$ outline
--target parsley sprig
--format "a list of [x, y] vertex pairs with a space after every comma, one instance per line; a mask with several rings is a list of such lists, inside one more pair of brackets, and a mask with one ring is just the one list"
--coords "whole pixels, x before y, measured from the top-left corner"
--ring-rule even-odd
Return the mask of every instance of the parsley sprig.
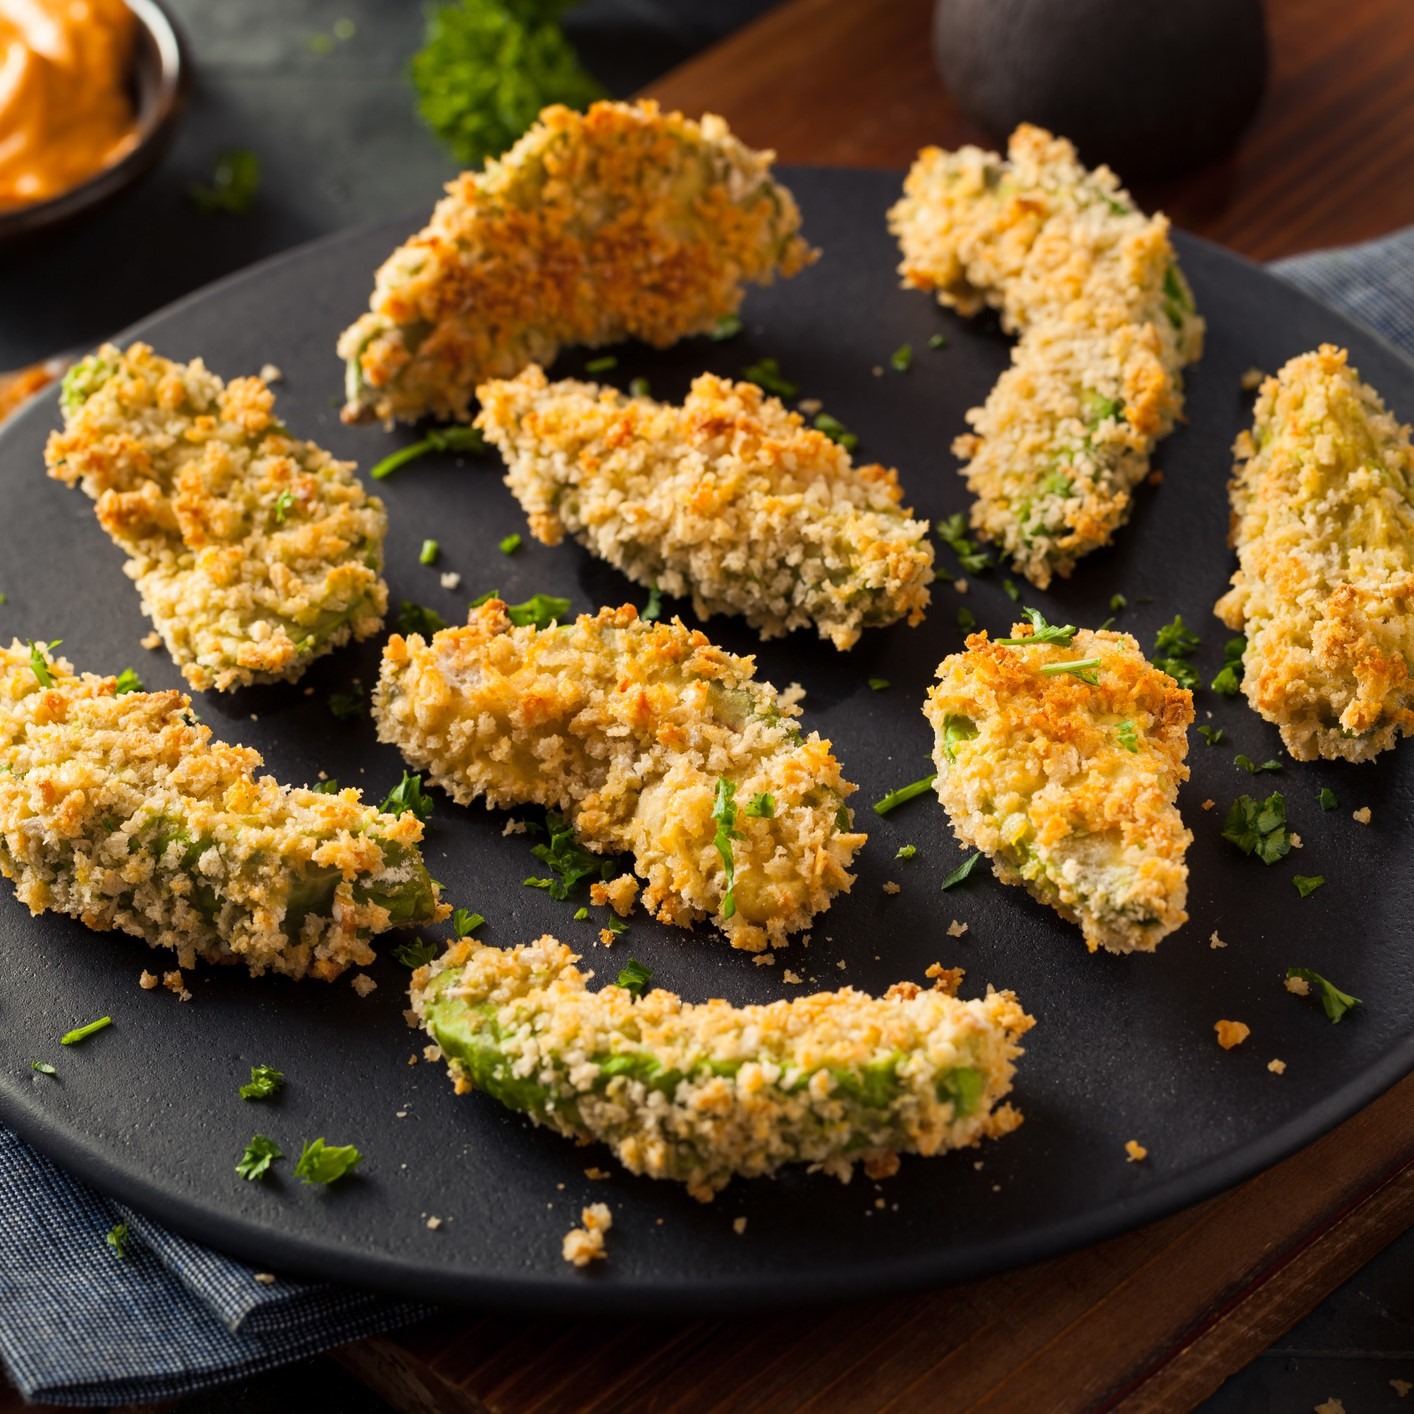
[[975, 542], [967, 536], [968, 523], [965, 513], [958, 512], [936, 523], [935, 529], [938, 536], [953, 551], [963, 572], [968, 573], [979, 573], [989, 568], [992, 563], [991, 557], [985, 550], [979, 549]]
[[282, 1150], [265, 1135], [255, 1134], [246, 1147], [236, 1167], [237, 1175], [248, 1181], [262, 1180], [268, 1173], [273, 1162], [278, 1159], [285, 1157]]
[[397, 815], [412, 813], [419, 820], [425, 822], [433, 812], [435, 801], [422, 790], [422, 774], [410, 774], [404, 771], [401, 781], [388, 795], [378, 809], [381, 813]]
[[946, 891], [964, 882], [971, 874], [982, 856], [980, 851], [971, 855], [948, 876], [941, 885], [941, 889]]
[[251, 1081], [241, 1086], [239, 1092], [242, 1099], [250, 1101], [261, 1101], [271, 1098], [284, 1086], [285, 1080], [284, 1073], [273, 1067], [264, 1064], [251, 1066]]
[[592, 853], [579, 844], [572, 825], [564, 816], [554, 811], [548, 811], [546, 818], [548, 841], [535, 845], [531, 853], [552, 871], [553, 877], [525, 879], [526, 886], [546, 889], [553, 900], [567, 900], [572, 892], [584, 879], [594, 876], [611, 877], [618, 867], [615, 859]]
[[41, 686], [47, 689], [53, 687], [53, 679], [48, 660], [46, 656], [61, 644], [63, 640], [55, 640], [46, 644], [26, 639], [30, 652], [29, 662], [31, 670]]
[[485, 453], [486, 445], [481, 432], [473, 426], [454, 425], [429, 429], [421, 439], [398, 450], [371, 467], [369, 475], [374, 480], [385, 479], [410, 462], [430, 453], [447, 453], [480, 455]]
[[1077, 630], [1074, 625], [1052, 625], [1047, 622], [1040, 610], [1023, 606], [1022, 613], [1034, 628], [1031, 635], [995, 639], [995, 643], [1000, 646], [1014, 646], [1023, 647], [1041, 644], [1050, 644], [1061, 647], [1069, 647]]
[[1236, 696], [1239, 692], [1244, 670], [1243, 660], [1248, 641], [1243, 635], [1228, 640], [1224, 647], [1224, 665], [1210, 684], [1211, 689], [1225, 696]]
[[327, 1185], [341, 1178], [353, 1169], [364, 1157], [354, 1145], [329, 1145], [320, 1137], [305, 1144], [294, 1171], [305, 1183]]
[[1284, 795], [1274, 791], [1266, 800], [1260, 802], [1245, 794], [1238, 797], [1231, 808], [1225, 822], [1222, 837], [1237, 845], [1247, 855], [1255, 855], [1268, 865], [1275, 863], [1289, 852], [1292, 846], [1290, 832], [1287, 826]]
[[1317, 985], [1325, 1013], [1332, 1023], [1338, 1023], [1349, 1009], [1363, 1004], [1362, 1000], [1341, 990], [1328, 980], [1313, 970], [1302, 967], [1288, 968], [1286, 975], [1288, 979], [1300, 978]]
[[1159, 629], [1156, 637], [1152, 661], [1154, 666], [1174, 679], [1180, 686], [1191, 690], [1198, 686], [1197, 671], [1188, 660], [1201, 641], [1198, 636], [1184, 624], [1180, 613], [1169, 623]]
[[618, 974], [617, 985], [630, 992], [635, 999], [640, 998], [651, 980], [652, 974], [651, 969], [634, 959], [630, 959], [627, 964]]
[[872, 807], [876, 814], [884, 816], [899, 806], [927, 792], [932, 786], [936, 778], [936, 772], [890, 792]]

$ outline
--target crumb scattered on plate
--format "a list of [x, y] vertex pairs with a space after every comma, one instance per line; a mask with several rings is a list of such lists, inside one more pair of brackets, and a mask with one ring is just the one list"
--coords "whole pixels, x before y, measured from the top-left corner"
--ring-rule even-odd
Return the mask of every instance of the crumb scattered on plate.
[[1220, 1020], [1213, 1025], [1219, 1044], [1224, 1050], [1229, 1050], [1244, 1042], [1250, 1034], [1250, 1027], [1240, 1021]]

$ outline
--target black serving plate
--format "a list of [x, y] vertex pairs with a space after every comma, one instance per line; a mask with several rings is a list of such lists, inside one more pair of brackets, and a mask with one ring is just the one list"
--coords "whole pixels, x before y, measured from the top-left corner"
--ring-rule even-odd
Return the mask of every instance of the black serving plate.
[[[0, 1116], [59, 1163], [189, 1235], [274, 1270], [495, 1307], [670, 1313], [828, 1300], [956, 1279], [1044, 1257], [1154, 1219], [1239, 1181], [1326, 1131], [1404, 1074], [1414, 1061], [1414, 867], [1409, 846], [1414, 745], [1365, 766], [1294, 764], [1254, 780], [1232, 758], [1281, 756], [1277, 735], [1241, 702], [1200, 691], [1197, 717], [1227, 732], [1216, 749], [1194, 734], [1182, 809], [1192, 829], [1190, 923], [1151, 956], [1088, 956], [1076, 929], [983, 871], [945, 895], [939, 885], [962, 858], [937, 804], [925, 796], [880, 820], [868, 804], [929, 770], [930, 734], [919, 708], [938, 659], [960, 647], [959, 607], [995, 631], [1016, 617], [996, 570], [973, 576], [964, 596], [942, 582], [925, 625], [874, 632], [846, 656], [804, 634], [766, 645], [728, 619], [707, 626], [726, 648], [757, 653], [760, 677], [806, 687], [804, 724], [833, 740], [869, 834], [853, 889], [769, 967], [731, 950], [708, 926], [685, 934], [636, 918], [611, 953], [593, 944], [599, 927], [521, 881], [539, 871], [526, 836], [503, 836], [507, 815], [438, 802], [425, 850], [450, 899], [487, 915], [486, 939], [506, 946], [550, 931], [580, 948], [603, 977], [634, 956], [685, 997], [761, 1001], [849, 982], [876, 992], [939, 961], [967, 968], [964, 994], [1011, 986], [1037, 1019], [1015, 1085], [1023, 1129], [980, 1150], [904, 1164], [885, 1184], [789, 1171], [774, 1181], [738, 1182], [705, 1207], [671, 1184], [629, 1177], [599, 1148], [577, 1148], [476, 1096], [458, 1099], [402, 1018], [407, 970], [387, 955], [373, 969], [377, 992], [209, 970], [189, 974], [192, 1002], [138, 990], [137, 973], [159, 959], [138, 941], [0, 903]], [[611, 378], [650, 377], [655, 394], [677, 398], [702, 368], [733, 374], [765, 355], [860, 437], [859, 455], [898, 466], [911, 503], [935, 519], [968, 505], [948, 444], [1008, 361], [1008, 342], [988, 321], [964, 322], [899, 286], [883, 213], [900, 188], [896, 174], [804, 169], [786, 174], [824, 258], [798, 279], [749, 295], [744, 334], [729, 343], [696, 338], [664, 353], [626, 346]], [[1147, 647], [1177, 611], [1204, 637], [1197, 661], [1204, 683], [1217, 671], [1227, 634], [1210, 613], [1233, 567], [1225, 541], [1230, 444], [1251, 413], [1239, 379], [1328, 340], [1341, 343], [1401, 416], [1414, 416], [1414, 368], [1377, 339], [1250, 264], [1193, 238], [1178, 238], [1183, 261], [1209, 323], [1208, 352], [1189, 377], [1188, 422], [1159, 449], [1162, 485], [1142, 489], [1132, 525], [1049, 594], [1025, 593], [1050, 619], [1097, 625], [1117, 592], [1129, 599], [1117, 622]], [[130, 330], [179, 360], [201, 355], [225, 377], [279, 365], [279, 410], [292, 428], [367, 466], [416, 434], [341, 427], [336, 335], [364, 306], [375, 266], [414, 223], [405, 220], [323, 241], [210, 288]], [[150, 686], [180, 686], [172, 664], [138, 645], [148, 626], [88, 500], [44, 476], [41, 446], [59, 414], [48, 396], [0, 430], [0, 633], [63, 639], [63, 653], [87, 670], [138, 668]], [[491, 460], [424, 459], [385, 482], [391, 598], [425, 603], [455, 621], [482, 591], [567, 594], [579, 612], [646, 596], [575, 547], [496, 550], [524, 521]], [[201, 699], [198, 710], [219, 736], [257, 746], [279, 780], [311, 782], [322, 769], [381, 798], [402, 769], [367, 719], [335, 721], [326, 698], [377, 676], [378, 642], [322, 660], [300, 684]], [[325, 1192], [295, 1182], [288, 1161], [268, 1184], [241, 1182], [233, 1166], [254, 1130], [294, 1155], [307, 1137], [359, 1145], [366, 1157], [356, 1175]], [[1222, 818], [1235, 795], [1282, 790], [1304, 847], [1270, 868], [1221, 840]], [[594, 1199], [614, 1209], [609, 1261], [587, 1274], [561, 1261], [560, 1238]], [[1366, 1001], [1338, 1026], [1282, 986], [1288, 965], [1314, 967]], [[278, 1101], [257, 1106], [237, 1097], [252, 1062], [278, 1066], [290, 1079]], [[103, 1013], [115, 1024], [80, 1047], [60, 1050], [60, 1034]], [[1247, 1022], [1251, 1039], [1227, 1053], [1214, 1040], [1217, 1019]], [[1294, 873], [1324, 874], [1326, 886], [1301, 900]], [[436, 569], [417, 563], [426, 536], [444, 547]], [[909, 342], [912, 370], [894, 373], [888, 355]], [[1145, 1163], [1126, 1162], [1128, 1139], [1148, 1146]], [[574, 352], [555, 371], [579, 374], [587, 356]], [[1341, 801], [1329, 814], [1316, 804], [1323, 785]]]

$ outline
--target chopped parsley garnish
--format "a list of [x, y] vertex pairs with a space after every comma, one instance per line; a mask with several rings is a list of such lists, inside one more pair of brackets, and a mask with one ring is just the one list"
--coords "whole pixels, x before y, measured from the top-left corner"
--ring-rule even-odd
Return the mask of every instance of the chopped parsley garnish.
[[1210, 725], [1205, 724], [1197, 726], [1197, 731], [1202, 735], [1209, 746], [1216, 746], [1223, 741], [1225, 733], [1221, 727], [1214, 728]]
[[478, 928], [484, 925], [486, 921], [484, 915], [462, 908], [456, 908], [453, 913], [451, 923], [454, 935], [458, 940], [463, 939], [475, 932]]
[[239, 1092], [242, 1099], [252, 1101], [262, 1101], [270, 1098], [282, 1088], [285, 1082], [284, 1073], [270, 1066], [264, 1065], [253, 1065], [251, 1069], [251, 1082], [241, 1086]]
[[62, 643], [62, 639], [51, 641], [47, 645], [28, 639], [26, 641], [30, 649], [30, 665], [32, 672], [42, 687], [49, 688], [53, 687], [53, 679], [46, 657], [46, 652], [50, 652]]
[[891, 685], [890, 680], [882, 677], [871, 677], [867, 679], [867, 684], [871, 691], [877, 692], [887, 690]]
[[1334, 1023], [1338, 1023], [1347, 1011], [1356, 1006], [1363, 1004], [1361, 999], [1344, 992], [1315, 971], [1302, 967], [1293, 967], [1288, 969], [1286, 975], [1287, 979], [1300, 978], [1319, 987], [1323, 1007], [1328, 1018]]
[[542, 594], [538, 594], [521, 604], [505, 606], [507, 617], [514, 627], [532, 625], [539, 630], [545, 629], [568, 613], [570, 606], [570, 599]]
[[563, 901], [585, 879], [593, 875], [609, 878], [616, 871], [616, 860], [591, 853], [578, 843], [572, 826], [564, 816], [554, 811], [547, 811], [546, 822], [548, 842], [533, 846], [532, 854], [548, 866], [556, 877], [550, 878], [526, 879], [526, 886], [546, 889], [552, 898]]
[[437, 540], [429, 538], [424, 540], [419, 556], [419, 563], [426, 566], [434, 565], [438, 560], [440, 553], [440, 546]]
[[353, 1145], [327, 1145], [321, 1137], [305, 1144], [294, 1172], [308, 1184], [330, 1184], [348, 1173], [360, 1162], [362, 1155]]
[[273, 508], [276, 522], [282, 524], [286, 521], [287, 514], [295, 506], [295, 497], [290, 491], [286, 490], [277, 495]]
[[941, 885], [941, 890], [948, 890], [961, 883], [969, 877], [981, 857], [980, 851], [971, 855], [946, 878]]
[[827, 412], [820, 412], [813, 418], [813, 426], [832, 441], [840, 445], [847, 451], [852, 451], [858, 446], [858, 436], [848, 430], [837, 419]]
[[1126, 721], [1119, 724], [1116, 730], [1118, 739], [1122, 747], [1132, 753], [1138, 753], [1138, 745], [1136, 729], [1133, 721]]
[[349, 691], [332, 693], [327, 700], [328, 711], [339, 721], [349, 720], [363, 713], [362, 688], [355, 685]]
[[1324, 811], [1329, 811], [1338, 808], [1339, 802], [1334, 792], [1328, 787], [1322, 787], [1317, 797], [1320, 808]]
[[589, 917], [589, 911], [587, 907], [582, 906], [578, 908], [573, 916], [575, 921], [586, 921]]
[[965, 715], [948, 713], [944, 718], [943, 749], [946, 758], [951, 764], [956, 762], [956, 747], [959, 742], [973, 740], [978, 736], [978, 729], [974, 721]]
[[662, 603], [660, 591], [656, 585], [650, 588], [647, 602], [640, 616], [642, 620], [649, 622], [656, 621], [661, 617]]
[[428, 640], [437, 632], [447, 627], [447, 623], [437, 611], [404, 599], [401, 603], [398, 621], [398, 631], [405, 637], [417, 634]]
[[69, 1031], [61, 1037], [61, 1044], [65, 1046], [75, 1045], [112, 1024], [112, 1017], [104, 1016], [94, 1021]]
[[1323, 885], [1325, 881], [1323, 876], [1307, 876], [1298, 874], [1293, 877], [1293, 883], [1302, 898], [1308, 897], [1317, 889]]
[[640, 998], [651, 980], [652, 974], [651, 969], [634, 959], [630, 959], [627, 964], [618, 974], [617, 985], [626, 990], [636, 999]]
[[1112, 614], [1118, 614], [1128, 607], [1128, 601], [1125, 595], [1121, 593], [1117, 593], [1112, 595], [1109, 601], [1108, 606]]
[[745, 815], [754, 818], [774, 818], [776, 809], [776, 802], [774, 796], [769, 793], [764, 792], [753, 796], [744, 808]]
[[890, 356], [889, 362], [894, 371], [905, 374], [911, 367], [913, 352], [911, 344], [905, 343], [893, 352]]
[[949, 348], [949, 340], [947, 336], [942, 334], [935, 334], [930, 337], [928, 346], [932, 350], [939, 350]]
[[1077, 630], [1074, 625], [1050, 625], [1038, 609], [1023, 606], [1022, 612], [1025, 618], [1029, 620], [1034, 632], [1028, 636], [1001, 638], [994, 640], [1000, 646], [1015, 646], [1024, 647], [1039, 644], [1051, 644], [1061, 647], [1069, 647]]
[[1274, 772], [1282, 770], [1282, 764], [1279, 760], [1269, 759], [1259, 764], [1255, 762], [1244, 753], [1239, 753], [1234, 759], [1234, 765], [1252, 775], [1267, 772]]
[[400, 782], [389, 794], [379, 808], [381, 813], [400, 815], [412, 812], [418, 820], [425, 822], [433, 812], [434, 800], [422, 791], [422, 774], [410, 774], [404, 771]]
[[236, 1171], [240, 1177], [248, 1181], [255, 1181], [263, 1179], [269, 1171], [272, 1162], [285, 1156], [276, 1144], [266, 1136], [255, 1134], [246, 1147], [236, 1167]]
[[936, 778], [936, 773], [931, 773], [926, 777], [890, 792], [872, 807], [876, 814], [884, 816], [900, 805], [925, 793], [931, 788]]
[[527, 3], [523, 0], [455, 0], [428, 8], [424, 46], [413, 55], [410, 71], [420, 118], [464, 167], [474, 167], [509, 148], [529, 128], [543, 108], [556, 102], [581, 111], [604, 92], [582, 64], [557, 20], [566, 3]]
[[784, 399], [794, 398], [798, 391], [798, 387], [783, 376], [778, 360], [769, 357], [761, 359], [745, 368], [742, 377], [756, 384], [765, 391]]
[[962, 570], [967, 573], [979, 573], [989, 568], [992, 562], [989, 554], [980, 548], [965, 534], [968, 528], [966, 514], [959, 512], [937, 522], [935, 528], [937, 535], [955, 554]]
[[188, 197], [203, 214], [223, 213], [233, 215], [243, 215], [251, 208], [260, 185], [261, 170], [259, 158], [250, 150], [234, 149], [220, 152], [216, 157], [210, 184], [191, 183], [188, 187]]
[[115, 695], [124, 695], [134, 692], [140, 692], [144, 690], [144, 685], [139, 675], [130, 667], [126, 667], [117, 677], [115, 681]]
[[57, 1070], [53, 1065], [43, 1061], [31, 1061], [31, 1067], [33, 1071], [52, 1076], [57, 1074]]
[[735, 913], [734, 881], [735, 869], [732, 841], [742, 838], [736, 827], [735, 784], [722, 776], [717, 782], [712, 817], [717, 826], [713, 843], [722, 861], [727, 884], [721, 907], [721, 916], [729, 920]]
[[1284, 798], [1280, 792], [1275, 792], [1261, 803], [1245, 793], [1235, 801], [1225, 821], [1222, 837], [1237, 845], [1247, 855], [1255, 855], [1270, 866], [1291, 850], [1290, 832], [1287, 827]]
[[1198, 687], [1197, 671], [1187, 660], [1200, 643], [1199, 637], [1184, 625], [1181, 614], [1158, 630], [1154, 646], [1153, 666], [1170, 676], [1183, 688], [1192, 689]]
[[1092, 658], [1050, 663], [1041, 666], [1040, 673], [1053, 676], [1061, 674], [1069, 674], [1090, 686], [1099, 685], [1096, 670], [1102, 661], [1099, 657]]
[[428, 939], [419, 939], [393, 947], [393, 953], [395, 959], [410, 969], [415, 970], [432, 962], [442, 953], [442, 946], [436, 942]]
[[454, 425], [445, 427], [429, 429], [421, 439], [402, 448], [377, 463], [369, 472], [371, 479], [383, 480], [411, 461], [433, 452], [484, 454], [486, 450], [484, 438], [478, 429], [470, 426]]
[[1014, 602], [1020, 602], [1021, 594], [1020, 590], [1013, 580], [1008, 578], [1003, 580], [1002, 587], [1007, 596]]
[[8, 594], [0, 591], [0, 606], [3, 606], [8, 603]]
[[977, 627], [977, 620], [974, 614], [964, 606], [957, 609], [956, 620], [958, 630], [965, 635]]
[[1239, 636], [1228, 640], [1224, 648], [1224, 666], [1214, 678], [1210, 685], [1211, 689], [1227, 696], [1236, 696], [1239, 692], [1244, 669], [1243, 658], [1247, 645], [1246, 637]]
[[738, 314], [732, 313], [719, 317], [710, 334], [711, 339], [718, 342], [726, 341], [736, 337], [743, 331], [743, 322]]
[[129, 1226], [125, 1223], [117, 1223], [105, 1236], [105, 1242], [114, 1251], [118, 1258], [122, 1259], [127, 1256], [126, 1245], [129, 1238]]
[[899, 847], [895, 856], [896, 860], [911, 860], [916, 856], [917, 848], [914, 844], [906, 844]]
[[518, 533], [512, 533], [498, 542], [498, 547], [501, 553], [509, 556], [517, 552], [522, 546], [522, 536]]
[[627, 931], [627, 924], [622, 920], [616, 916], [611, 916], [608, 921], [607, 927], [609, 932], [613, 935], [617, 936], [622, 934]]
[[648, 398], [651, 394], [651, 384], [646, 377], [639, 376], [630, 380], [629, 387], [630, 396]]
[[611, 371], [617, 367], [618, 363], [617, 355], [604, 355], [588, 361], [585, 365], [585, 371], [592, 374], [596, 374]]

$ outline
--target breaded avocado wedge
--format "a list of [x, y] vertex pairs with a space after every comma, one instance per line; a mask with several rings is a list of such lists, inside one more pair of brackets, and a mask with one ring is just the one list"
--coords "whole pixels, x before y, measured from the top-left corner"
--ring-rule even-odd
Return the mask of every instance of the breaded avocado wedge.
[[1132, 489], [1149, 473], [1151, 453], [1183, 412], [1181, 368], [1200, 357], [1204, 327], [1169, 240], [1167, 218], [1145, 216], [1107, 168], [1084, 169], [1070, 143], [1028, 124], [1013, 133], [1006, 158], [968, 146], [953, 152], [923, 149], [888, 220], [904, 254], [900, 270], [906, 284], [934, 292], [939, 302], [969, 316], [996, 307], [1007, 330], [1019, 335], [1010, 366], [981, 407], [967, 414], [974, 431], [953, 443], [973, 495], [972, 526], [1000, 546], [1019, 572], [1043, 589], [1055, 574], [1066, 578], [1082, 555], [1107, 543], [1132, 511]]
[[846, 1182], [856, 1162], [876, 1177], [895, 1171], [899, 1153], [938, 1154], [1012, 1131], [1022, 1118], [1004, 1099], [1011, 1089], [1020, 1038], [1034, 1023], [1009, 991], [970, 1001], [903, 982], [877, 1000], [850, 988], [741, 1008], [717, 999], [696, 1005], [657, 988], [638, 998], [615, 984], [591, 993], [572, 950], [547, 935], [534, 943], [502, 950], [467, 940], [413, 975], [413, 1008], [446, 1059], [458, 1091], [477, 1089], [567, 1137], [605, 1142], [630, 1172], [684, 1182], [694, 1197], [707, 1202], [735, 1176], [762, 1177], [789, 1163], [812, 1163]]
[[224, 383], [198, 360], [177, 364], [139, 342], [122, 351], [109, 344], [74, 366], [63, 381], [64, 430], [51, 433], [45, 452], [50, 476], [80, 486], [95, 501], [99, 522], [129, 558], [123, 568], [141, 593], [143, 607], [187, 681], [196, 689], [225, 691], [255, 683], [296, 680], [315, 658], [380, 631], [388, 594], [381, 574], [386, 518], [382, 502], [365, 494], [350, 464], [291, 434], [273, 414], [274, 396], [264, 381], [251, 376]]
[[531, 532], [545, 544], [557, 544], [567, 532], [640, 585], [691, 597], [697, 615], [740, 614], [767, 640], [806, 625], [842, 650], [853, 646], [863, 629], [898, 621], [921, 622], [934, 574], [928, 522], [909, 518], [895, 472], [878, 465], [854, 466], [848, 452], [756, 386], [702, 374], [680, 408], [570, 379], [551, 384], [535, 365], [513, 380], [488, 382], [477, 389], [482, 409], [475, 423], [506, 459], [506, 482], [528, 515]]
[[548, 366], [563, 345], [599, 346], [634, 337], [661, 349], [689, 335], [710, 332], [719, 319], [738, 310], [745, 285], [796, 274], [816, 256], [799, 234], [800, 215], [792, 196], [770, 174], [773, 153], [752, 151], [735, 139], [722, 119], [708, 114], [699, 123], [644, 102], [596, 102], [585, 114], [551, 106], [505, 155], [451, 182], [427, 226], [391, 255], [378, 272], [369, 310], [341, 335], [337, 350], [346, 363], [345, 421], [467, 417], [476, 386], [490, 378], [512, 376], [532, 362]]
[[544, 629], [513, 625], [500, 599], [471, 611], [467, 625], [424, 637], [394, 635], [386, 647], [373, 707], [380, 737], [462, 805], [483, 798], [488, 807], [535, 803], [563, 812], [585, 847], [608, 854], [628, 851], [645, 886], [642, 902], [662, 921], [686, 927], [709, 916], [735, 947], [755, 951], [781, 946], [853, 882], [847, 867], [866, 837], [854, 829], [846, 799], [857, 788], [843, 779], [828, 742], [798, 726], [799, 708], [779, 706], [774, 688], [753, 678], [754, 659], [731, 655], [680, 623], [647, 623], [631, 605]]
[[252, 971], [334, 979], [347, 967], [372, 962], [371, 937], [388, 929], [434, 922], [449, 913], [420, 857], [421, 824], [413, 814], [383, 815], [351, 788], [335, 794], [286, 787], [255, 773], [263, 762], [254, 750], [213, 740], [209, 727], [192, 723], [189, 698], [177, 691], [120, 693], [115, 678], [74, 674], [70, 665], [43, 647], [14, 644], [0, 652], [0, 869], [32, 913], [62, 912], [101, 932], [116, 928], [174, 952], [184, 968], [199, 960], [243, 964]]
[[985, 631], [969, 636], [965, 651], [943, 659], [924, 710], [935, 731], [936, 791], [959, 841], [988, 855], [1001, 881], [1019, 885], [1081, 928], [1088, 948], [1117, 952], [1147, 951], [1186, 921], [1187, 851], [1192, 838], [1176, 807], [1178, 786], [1188, 777], [1186, 732], [1193, 718], [1192, 694], [1146, 661], [1133, 637], [1123, 633], [1047, 626], [1038, 620], [1015, 626], [1011, 639], [991, 641]]
[[1246, 634], [1242, 686], [1252, 708], [1279, 728], [1285, 746], [1298, 761], [1325, 758], [1366, 762], [1414, 731], [1414, 455], [1409, 432], [1348, 364], [1346, 351], [1327, 345], [1291, 360], [1258, 393], [1252, 432], [1239, 434], [1234, 450], [1237, 460], [1230, 485], [1232, 532], [1239, 565], [1215, 612], [1228, 627]]

